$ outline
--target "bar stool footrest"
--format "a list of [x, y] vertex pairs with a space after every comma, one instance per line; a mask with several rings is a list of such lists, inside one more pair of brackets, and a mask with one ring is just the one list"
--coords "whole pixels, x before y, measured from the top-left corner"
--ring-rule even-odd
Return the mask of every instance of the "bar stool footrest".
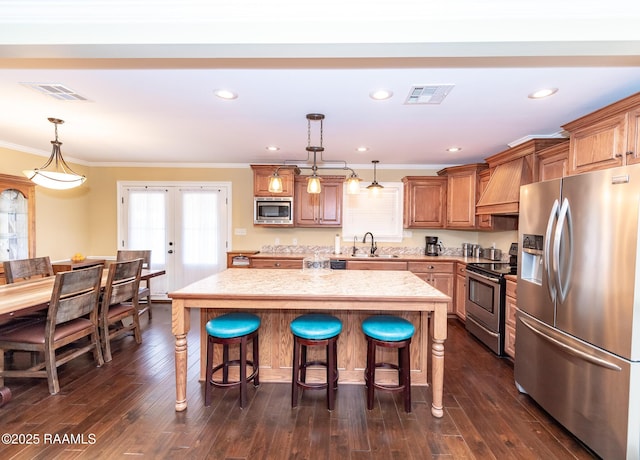
[[[209, 381], [213, 386], [221, 388], [227, 388], [236, 386], [242, 384], [241, 380], [236, 380], [224, 383], [224, 381], [219, 379], [215, 379], [211, 376], [209, 377]], [[246, 377], [246, 383], [253, 381], [255, 387], [260, 385], [255, 383], [255, 378], [258, 373], [258, 369], [254, 367], [253, 361], [246, 360], [246, 366], [253, 368], [253, 372]], [[223, 363], [218, 365], [213, 368], [211, 373], [212, 375], [226, 366], [236, 365], [240, 365], [240, 360], [233, 360], [226, 363], [227, 364]]]

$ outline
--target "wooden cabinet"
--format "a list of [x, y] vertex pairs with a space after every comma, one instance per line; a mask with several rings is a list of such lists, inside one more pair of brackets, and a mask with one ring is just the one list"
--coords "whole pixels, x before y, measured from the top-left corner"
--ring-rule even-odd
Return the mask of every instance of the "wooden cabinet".
[[568, 175], [569, 149], [569, 140], [566, 141], [543, 150], [537, 153], [538, 163], [538, 180], [541, 181], [565, 177]]
[[20, 259], [35, 257], [35, 185], [27, 179], [22, 177], [0, 174], [0, 284], [4, 284], [4, 270], [1, 261]]
[[640, 162], [640, 92], [571, 122], [562, 127], [570, 134], [569, 175]]
[[345, 178], [341, 176], [322, 176], [321, 187], [321, 192], [318, 194], [309, 194], [307, 191], [307, 176], [296, 176], [294, 182], [294, 227], [342, 227], [342, 205], [343, 185]]
[[446, 177], [447, 181], [446, 210], [446, 228], [469, 229], [474, 229], [478, 226], [478, 222], [476, 214], [476, 203], [480, 197], [479, 182], [479, 173], [489, 167], [485, 164], [470, 164], [466, 165], [447, 168], [438, 171], [438, 175]]
[[404, 186], [404, 228], [444, 228], [446, 223], [445, 218], [446, 211], [447, 179], [443, 177], [429, 176], [407, 176], [402, 179]]
[[251, 268], [260, 269], [302, 269], [302, 258], [297, 259], [285, 258], [281, 258], [276, 257], [272, 258], [252, 258], [251, 263]]
[[[294, 166], [288, 167], [282, 167], [282, 165], [251, 165], [254, 176], [254, 196], [288, 196], [293, 197], [294, 193], [294, 177], [299, 170]], [[278, 175], [282, 178], [283, 190], [281, 193], [272, 193], [268, 190], [270, 178], [279, 167]]]
[[455, 306], [454, 310], [456, 314], [460, 319], [465, 320], [466, 318], [466, 292], [467, 288], [466, 279], [466, 264], [459, 262], [456, 264], [455, 289]]
[[365, 270], [400, 270], [407, 271], [407, 262], [401, 261], [390, 261], [386, 260], [382, 261], [351, 260], [350, 260], [347, 260], [346, 265], [347, 269], [352, 270], [352, 269]]
[[506, 282], [505, 331], [505, 345], [504, 343], [505, 353], [510, 357], [515, 358], [516, 348], [515, 350], [516, 332], [516, 313], [517, 307], [516, 294], [517, 282], [511, 279], [507, 278]]
[[256, 250], [249, 250], [247, 251], [231, 251], [227, 252], [227, 268], [251, 268], [251, 256], [260, 252]]
[[454, 291], [454, 268], [455, 262], [416, 262], [408, 261], [408, 269], [416, 275], [443, 293], [452, 298], [448, 303], [447, 308], [448, 313], [454, 313], [453, 307], [455, 298]]

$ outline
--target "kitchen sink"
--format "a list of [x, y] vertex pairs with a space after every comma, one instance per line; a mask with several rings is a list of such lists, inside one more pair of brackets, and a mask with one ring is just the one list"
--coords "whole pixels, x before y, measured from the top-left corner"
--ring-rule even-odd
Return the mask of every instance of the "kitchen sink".
[[391, 258], [395, 258], [399, 257], [397, 255], [389, 254], [378, 254], [371, 256], [373, 255], [367, 254], [354, 254], [356, 255], [351, 255], [351, 257], [358, 258], [384, 258], [386, 259]]

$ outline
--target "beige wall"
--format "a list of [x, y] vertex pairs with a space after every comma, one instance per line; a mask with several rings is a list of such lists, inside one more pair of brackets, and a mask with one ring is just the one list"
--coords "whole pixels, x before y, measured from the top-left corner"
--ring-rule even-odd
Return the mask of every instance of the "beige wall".
[[[246, 229], [246, 236], [232, 235], [230, 245], [235, 250], [259, 249], [264, 245], [272, 245], [278, 237], [281, 244], [292, 244], [294, 237], [300, 245], [323, 245], [332, 246], [335, 234], [340, 233], [340, 229], [268, 228], [254, 227], [252, 221], [253, 206], [252, 185], [252, 171], [249, 166], [238, 168], [201, 168], [115, 167], [85, 167], [73, 164], [75, 170], [87, 176], [87, 181], [81, 188], [65, 191], [57, 191], [36, 187], [36, 255], [48, 255], [54, 260], [64, 259], [77, 252], [87, 255], [106, 256], [114, 255], [117, 247], [117, 181], [215, 181], [232, 183], [232, 228]], [[445, 230], [411, 230], [411, 236], [396, 244], [386, 243], [378, 245], [424, 247], [424, 236], [438, 236], [446, 247], [460, 247], [462, 242], [479, 243], [486, 248], [495, 242], [497, 247], [507, 251], [510, 243], [517, 240], [517, 232], [493, 232], [489, 233]], [[1, 163], [0, 172], [7, 174], [20, 175], [22, 170], [39, 166], [45, 161], [42, 157], [0, 148]], [[409, 175], [434, 175], [436, 171], [379, 169], [376, 176], [379, 181], [400, 181], [402, 177]], [[363, 170], [360, 174], [364, 181], [371, 180], [372, 173]]]

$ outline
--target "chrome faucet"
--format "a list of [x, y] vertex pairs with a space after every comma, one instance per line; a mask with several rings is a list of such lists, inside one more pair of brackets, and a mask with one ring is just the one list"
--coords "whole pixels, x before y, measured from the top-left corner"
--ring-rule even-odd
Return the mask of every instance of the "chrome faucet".
[[374, 256], [377, 249], [377, 246], [374, 241], [374, 237], [372, 233], [371, 232], [367, 232], [364, 236], [362, 242], [362, 243], [366, 243], [367, 235], [370, 235], [371, 237], [371, 244], [370, 255], [373, 256]]
[[356, 242], [357, 240], [357, 235], [354, 235], [354, 238], [352, 250], [352, 256], [355, 256], [357, 252]]

